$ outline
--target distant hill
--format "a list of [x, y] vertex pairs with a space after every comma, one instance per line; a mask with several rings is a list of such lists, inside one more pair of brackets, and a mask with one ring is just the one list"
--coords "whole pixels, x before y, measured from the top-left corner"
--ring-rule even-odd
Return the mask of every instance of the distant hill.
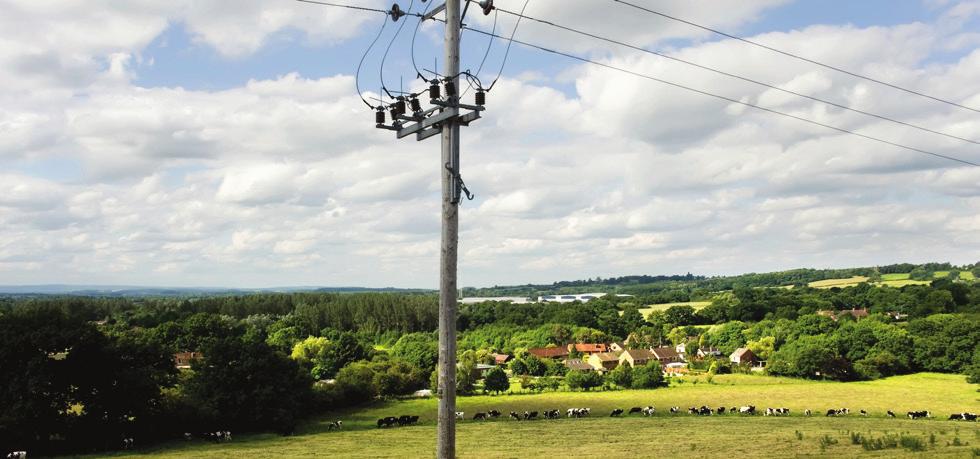
[[88, 285], [46, 284], [44, 285], [12, 285], [6, 286], [0, 285], [0, 295], [16, 296], [67, 295], [109, 297], [170, 297], [203, 296], [240, 295], [254, 293], [281, 293], [304, 292], [341, 293], [385, 292], [392, 293], [418, 293], [431, 292], [431, 290], [420, 289], [349, 287], [329, 287], [307, 286], [261, 288], [247, 289], [242, 288], [198, 287], [189, 288], [179, 287], [157, 287], [114, 285]]

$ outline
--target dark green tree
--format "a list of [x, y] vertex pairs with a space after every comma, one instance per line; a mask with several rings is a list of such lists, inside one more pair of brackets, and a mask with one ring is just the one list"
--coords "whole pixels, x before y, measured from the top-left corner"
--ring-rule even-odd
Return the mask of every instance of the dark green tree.
[[509, 380], [504, 370], [499, 367], [496, 367], [488, 371], [484, 381], [484, 389], [485, 391], [498, 393], [509, 390], [510, 386]]

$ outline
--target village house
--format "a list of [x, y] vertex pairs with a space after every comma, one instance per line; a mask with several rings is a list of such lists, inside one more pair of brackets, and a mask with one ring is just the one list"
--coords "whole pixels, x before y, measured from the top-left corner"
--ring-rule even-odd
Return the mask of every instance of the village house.
[[612, 352], [605, 352], [601, 353], [594, 353], [586, 360], [592, 367], [598, 371], [609, 371], [615, 369], [619, 364], [619, 354]]
[[729, 358], [732, 363], [740, 365], [745, 364], [753, 364], [759, 361], [758, 357], [749, 349], [744, 347], [737, 349], [731, 354]]
[[664, 366], [670, 363], [676, 362], [680, 362], [683, 360], [673, 347], [656, 347], [651, 349], [655, 359], [659, 361]]
[[199, 352], [179, 352], [174, 354], [175, 367], [178, 369], [189, 369], [191, 366], [191, 362], [195, 360], [202, 359], [203, 355]]
[[615, 352], [622, 352], [626, 350], [626, 343], [624, 342], [612, 342], [609, 346], [609, 350]]
[[686, 343], [681, 343], [676, 346], [675, 347], [675, 351], [679, 354], [686, 354]]
[[591, 371], [595, 370], [591, 365], [587, 363], [580, 359], [569, 359], [565, 361], [565, 366], [570, 370], [587, 371]]
[[835, 321], [836, 321], [845, 316], [850, 316], [856, 320], [867, 318], [869, 315], [868, 309], [865, 308], [861, 309], [850, 309], [837, 311], [827, 310], [821, 310], [816, 312], [817, 315], [828, 317]]
[[492, 353], [491, 355], [494, 360], [494, 364], [499, 365], [504, 365], [508, 363], [513, 358], [511, 355], [505, 354]]
[[568, 348], [563, 346], [559, 347], [554, 347], [534, 348], [528, 349], [528, 353], [536, 357], [543, 359], [566, 359], [569, 355]]
[[608, 352], [609, 350], [606, 344], [600, 343], [576, 343], [567, 345], [570, 354], [573, 350], [586, 358], [592, 354], [600, 352]]
[[619, 365], [627, 364], [631, 367], [644, 366], [651, 360], [658, 360], [651, 350], [647, 349], [631, 349], [623, 352], [619, 358]]
[[697, 357], [702, 359], [710, 357], [715, 358], [722, 356], [722, 352], [718, 348], [712, 347], [706, 348], [699, 348], [697, 353]]

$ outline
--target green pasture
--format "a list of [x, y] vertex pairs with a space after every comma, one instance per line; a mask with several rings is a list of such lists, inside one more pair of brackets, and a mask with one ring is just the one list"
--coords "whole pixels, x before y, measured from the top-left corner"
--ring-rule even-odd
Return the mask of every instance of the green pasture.
[[[980, 447], [980, 424], [944, 420], [950, 412], [980, 411], [977, 388], [966, 383], [963, 376], [925, 373], [875, 381], [846, 383], [806, 381], [757, 375], [717, 375], [710, 384], [702, 377], [663, 389], [596, 392], [563, 392], [534, 394], [460, 397], [457, 410], [466, 412], [466, 420], [459, 423], [457, 433], [459, 457], [543, 457], [559, 455], [573, 457], [673, 457], [691, 454], [698, 457], [797, 457], [801, 456], [868, 457], [971, 457], [974, 448]], [[415, 399], [375, 403], [371, 406], [334, 413], [308, 423], [295, 436], [281, 437], [272, 434], [238, 435], [232, 443], [211, 444], [200, 441], [178, 442], [115, 457], [153, 456], [163, 458], [272, 457], [432, 457], [434, 449], [436, 399]], [[591, 407], [592, 418], [529, 421], [495, 420], [482, 422], [469, 420], [475, 412], [496, 409], [503, 412], [531, 410], [564, 409], [571, 407]], [[789, 407], [793, 415], [786, 417], [728, 415], [700, 417], [682, 413], [670, 415], [669, 406], [701, 406], [726, 406]], [[912, 451], [900, 447], [868, 452], [852, 441], [851, 433], [871, 439], [905, 435], [910, 442], [919, 443], [924, 450]], [[380, 429], [375, 426], [377, 418], [405, 414], [420, 415], [421, 425]], [[610, 409], [654, 405], [658, 411], [652, 418], [635, 415], [619, 419], [607, 417]], [[912, 421], [900, 415], [908, 410], [930, 410], [935, 418]], [[853, 414], [842, 418], [822, 416], [824, 409], [848, 406]], [[327, 431], [328, 421], [344, 420], [343, 431]], [[895, 419], [884, 416], [889, 408], [901, 416]], [[814, 410], [814, 417], [803, 417], [803, 409]], [[867, 418], [857, 414], [861, 408], [871, 413]]]
[[710, 305], [712, 301], [699, 301], [695, 302], [685, 302], [667, 303], [648, 305], [638, 310], [646, 317], [651, 313], [657, 311], [665, 311], [669, 308], [675, 306], [690, 306], [696, 311], [704, 308]]
[[886, 274], [882, 274], [881, 277], [882, 281], [893, 281], [908, 280], [910, 277], [910, 273], [890, 273]]
[[808, 285], [813, 288], [819, 288], [848, 287], [855, 286], [863, 282], [867, 282], [870, 278], [863, 276], [852, 276], [854, 277], [843, 279], [829, 279], [811, 282]]

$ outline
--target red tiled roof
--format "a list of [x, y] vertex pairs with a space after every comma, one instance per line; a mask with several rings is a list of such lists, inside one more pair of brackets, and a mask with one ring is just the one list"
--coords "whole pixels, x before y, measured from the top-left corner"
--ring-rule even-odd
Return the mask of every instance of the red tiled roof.
[[528, 349], [528, 353], [537, 357], [542, 358], [549, 358], [564, 357], [568, 355], [569, 353], [567, 349], [563, 347], [548, 347], [544, 348], [536, 348]]
[[607, 352], [608, 350], [606, 344], [600, 343], [574, 343], [574, 349], [578, 352], [586, 353]]

